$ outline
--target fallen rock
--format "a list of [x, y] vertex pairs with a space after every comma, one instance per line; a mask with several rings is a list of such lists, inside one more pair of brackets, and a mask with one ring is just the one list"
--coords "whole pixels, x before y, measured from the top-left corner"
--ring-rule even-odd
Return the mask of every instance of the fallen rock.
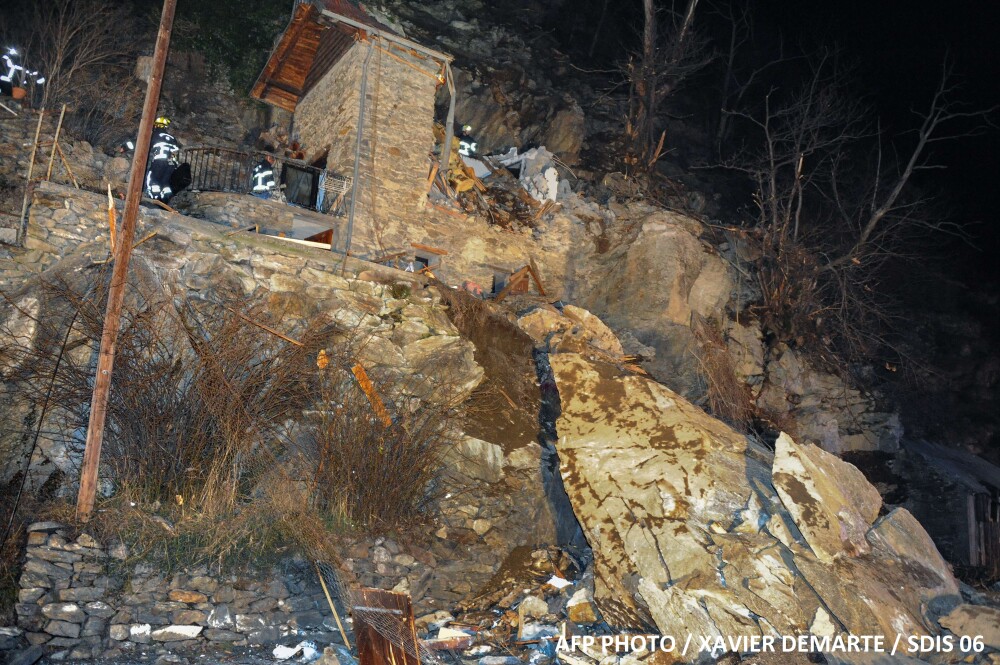
[[599, 351], [616, 358], [624, 355], [622, 344], [613, 331], [596, 316], [583, 308], [565, 305], [561, 313], [553, 308], [541, 307], [523, 316], [518, 320], [518, 324], [537, 344], [546, 345], [550, 351], [587, 353], [589, 351]]
[[589, 625], [598, 622], [599, 618], [597, 610], [593, 600], [593, 596], [589, 589], [585, 588], [581, 588], [576, 590], [570, 598], [567, 604], [567, 613], [568, 617], [572, 622], [583, 625]]
[[882, 503], [880, 494], [857, 468], [812, 444], [801, 446], [796, 444], [783, 432], [777, 439], [772, 472], [773, 483], [783, 503], [816, 556], [825, 563], [831, 563], [837, 555], [858, 556], [871, 550], [865, 534], [877, 516]]
[[990, 607], [962, 604], [957, 607], [946, 616], [939, 620], [940, 625], [958, 636], [981, 636], [984, 644], [994, 649], [1000, 650], [1000, 609]]
[[[573, 509], [593, 549], [594, 597], [603, 619], [615, 629], [722, 637], [805, 633], [811, 629], [895, 637], [938, 633], [940, 629], [928, 608], [954, 602], [957, 585], [946, 566], [939, 565], [924, 531], [904, 513], [889, 516], [869, 530], [881, 503], [875, 490], [854, 467], [785, 438], [776, 457], [660, 384], [572, 354], [554, 354], [550, 361], [561, 399], [557, 448], [562, 478]], [[818, 516], [847, 525], [852, 553], [819, 526], [826, 526]], [[823, 511], [825, 504], [839, 506], [835, 521]], [[799, 524], [811, 529], [812, 542], [797, 532]], [[823, 558], [804, 544], [818, 542]], [[781, 535], [770, 531], [778, 523], [784, 526]], [[784, 481], [783, 496], [773, 486]]]
[[703, 392], [701, 369], [694, 351], [695, 340], [691, 327], [692, 316], [697, 315], [712, 321], [724, 310], [734, 285], [730, 269], [722, 258], [707, 251], [699, 238], [702, 228], [699, 223], [680, 214], [652, 210], [636, 204], [626, 209], [616, 221], [634, 230], [613, 237], [590, 258], [580, 263], [574, 276], [572, 290], [573, 301], [598, 316], [614, 330], [629, 330], [640, 344], [656, 349], [643, 368], [684, 395], [694, 395]]

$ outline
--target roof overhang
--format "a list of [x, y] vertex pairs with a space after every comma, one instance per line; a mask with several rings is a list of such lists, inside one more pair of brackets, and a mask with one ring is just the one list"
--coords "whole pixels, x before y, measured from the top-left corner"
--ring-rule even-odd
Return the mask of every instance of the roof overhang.
[[296, 7], [291, 21], [251, 90], [251, 97], [294, 113], [299, 101], [315, 84], [351, 47], [356, 40], [373, 36], [403, 48], [412, 56], [434, 60], [443, 66], [449, 64], [453, 58], [449, 55], [414, 42], [399, 35], [366, 14], [363, 10], [344, 0], [326, 0], [326, 9], [320, 10], [310, 2], [302, 2]]

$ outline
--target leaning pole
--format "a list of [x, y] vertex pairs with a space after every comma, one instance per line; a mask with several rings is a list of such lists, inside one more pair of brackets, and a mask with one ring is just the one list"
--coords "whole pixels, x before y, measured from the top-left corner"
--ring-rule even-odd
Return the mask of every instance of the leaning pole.
[[176, 0], [164, 0], [154, 54], [151, 74], [148, 83], [135, 150], [130, 172], [119, 245], [116, 252], [107, 303], [93, 392], [76, 511], [79, 521], [88, 521], [93, 511], [98, 483], [98, 475], [116, 347], [127, 278], [127, 273], [133, 247], [135, 230], [151, 136], [159, 99], [164, 69], [168, 52], [176, 4]]

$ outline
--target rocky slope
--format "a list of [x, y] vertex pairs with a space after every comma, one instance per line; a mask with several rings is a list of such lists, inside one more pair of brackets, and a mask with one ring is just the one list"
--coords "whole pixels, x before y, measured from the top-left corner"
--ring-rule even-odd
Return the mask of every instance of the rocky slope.
[[782, 434], [773, 455], [708, 416], [665, 387], [642, 377], [624, 375], [572, 353], [550, 357], [562, 404], [558, 445], [562, 476], [577, 515], [594, 550], [597, 603], [608, 622], [617, 628], [654, 627], [661, 633], [716, 636], [812, 633], [818, 635], [879, 633], [888, 637], [941, 633], [937, 620], [961, 602], [958, 584], [921, 525], [903, 508], [880, 515], [881, 497], [858, 470], [813, 445], [800, 446]]

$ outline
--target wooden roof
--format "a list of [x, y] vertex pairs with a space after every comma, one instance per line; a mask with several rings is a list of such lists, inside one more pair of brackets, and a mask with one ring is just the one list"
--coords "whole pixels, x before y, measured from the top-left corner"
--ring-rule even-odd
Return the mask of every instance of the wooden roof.
[[[299, 3], [290, 22], [251, 91], [251, 96], [272, 105], [294, 112], [298, 102], [347, 51], [353, 44], [359, 29], [343, 23], [336, 23], [331, 26], [314, 4], [308, 1]], [[383, 25], [349, 0], [324, 0], [323, 6], [328, 10], [383, 32], [395, 34], [389, 27]]]
[[328, 29], [318, 21], [318, 11], [311, 3], [302, 3], [297, 6], [291, 22], [286, 29], [251, 91], [252, 97], [290, 111], [294, 111], [298, 101], [305, 91], [306, 79], [310, 71], [323, 33]]

